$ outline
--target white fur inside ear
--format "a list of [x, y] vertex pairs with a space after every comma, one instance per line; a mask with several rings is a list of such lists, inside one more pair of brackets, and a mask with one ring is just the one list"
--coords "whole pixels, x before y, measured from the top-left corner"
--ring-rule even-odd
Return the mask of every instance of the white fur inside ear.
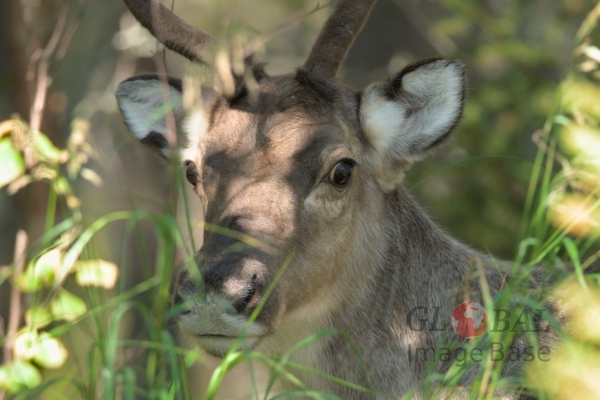
[[385, 98], [381, 90], [370, 90], [377, 88], [370, 87], [365, 93], [361, 105], [360, 113], [364, 129], [371, 145], [379, 152], [381, 152], [392, 144], [396, 136], [402, 133], [404, 129], [405, 116], [404, 108], [400, 105]]
[[176, 114], [182, 110], [182, 95], [180, 91], [170, 85], [166, 87], [163, 82], [157, 79], [135, 79], [121, 83], [118, 88], [116, 94], [119, 107], [123, 115], [125, 122], [133, 135], [140, 140], [146, 138], [152, 131], [166, 136], [166, 121], [165, 114], [170, 111]]
[[403, 76], [402, 81], [402, 89], [414, 97], [413, 101], [407, 100], [406, 104], [413, 109], [407, 112], [414, 112], [411, 117], [407, 118], [407, 130], [412, 133], [423, 135], [423, 143], [425, 148], [450, 131], [456, 123], [461, 113], [464, 84], [463, 70], [461, 65], [457, 63], [449, 63], [443, 59], [420, 67], [414, 71]]
[[400, 89], [394, 98], [390, 100], [388, 92], [391, 82], [378, 83], [369, 87], [364, 94], [360, 112], [366, 134], [370, 142], [378, 153], [403, 157], [410, 162], [420, 158], [421, 154], [438, 140], [448, 133], [457, 122], [461, 112], [464, 85], [462, 64], [439, 60], [422, 65], [407, 73], [400, 73], [401, 79]]

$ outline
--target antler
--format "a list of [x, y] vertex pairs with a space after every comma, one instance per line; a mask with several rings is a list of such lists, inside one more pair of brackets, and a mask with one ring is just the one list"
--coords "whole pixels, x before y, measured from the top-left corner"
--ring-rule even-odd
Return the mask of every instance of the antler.
[[307, 59], [304, 64], [303, 69], [310, 74], [325, 78], [333, 78], [344, 60], [350, 47], [361, 30], [376, 1], [377, 0], [338, 0], [332, 13], [321, 30], [315, 42]]
[[166, 7], [158, 0], [123, 0], [126, 5], [134, 16], [143, 27], [149, 30], [154, 37], [167, 48], [174, 51], [192, 61], [203, 63], [208, 43], [215, 43], [217, 39], [205, 32], [188, 24]]

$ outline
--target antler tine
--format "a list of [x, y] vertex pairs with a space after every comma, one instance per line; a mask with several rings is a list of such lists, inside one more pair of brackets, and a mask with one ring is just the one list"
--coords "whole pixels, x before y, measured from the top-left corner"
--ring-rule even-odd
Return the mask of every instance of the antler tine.
[[205, 61], [203, 56], [206, 52], [207, 44], [217, 42], [216, 38], [205, 32], [188, 24], [166, 7], [158, 0], [123, 0], [126, 5], [134, 16], [143, 27], [149, 30], [154, 37], [167, 48], [179, 54], [192, 61], [202, 63]]
[[332, 13], [321, 30], [315, 42], [307, 59], [304, 64], [303, 69], [310, 74], [325, 78], [330, 78], [334, 77], [345, 58], [354, 40], [362, 28], [376, 1], [377, 0], [338, 0]]

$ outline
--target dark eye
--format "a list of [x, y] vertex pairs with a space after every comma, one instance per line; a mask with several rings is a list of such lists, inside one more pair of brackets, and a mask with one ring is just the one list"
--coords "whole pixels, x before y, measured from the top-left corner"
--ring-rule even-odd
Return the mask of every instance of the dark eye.
[[341, 188], [345, 187], [349, 184], [352, 173], [354, 167], [354, 163], [348, 160], [344, 160], [337, 163], [331, 171], [328, 178], [333, 185]]
[[196, 167], [194, 163], [190, 162], [186, 162], [186, 177], [189, 182], [193, 185], [196, 186], [198, 181], [198, 175]]

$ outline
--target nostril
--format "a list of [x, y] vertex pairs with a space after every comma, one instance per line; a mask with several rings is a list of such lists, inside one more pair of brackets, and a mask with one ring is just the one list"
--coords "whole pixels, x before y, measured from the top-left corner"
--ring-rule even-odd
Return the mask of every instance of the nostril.
[[173, 300], [173, 304], [174, 306], [178, 305], [183, 302], [183, 299], [177, 292], [174, 296]]
[[246, 306], [251, 300], [255, 293], [256, 289], [256, 285], [257, 275], [255, 274], [251, 277], [251, 281], [246, 295], [243, 300]]
[[254, 296], [256, 291], [257, 281], [258, 278], [256, 274], [253, 274], [251, 278], [245, 294], [243, 297], [234, 302], [233, 306], [238, 313], [241, 313], [248, 305], [251, 301]]
[[[177, 293], [176, 293], [173, 300], [173, 306], [178, 306], [184, 302], [184, 299]], [[186, 315], [191, 313], [191, 310], [187, 309], [185, 309], [180, 312], [180, 315]]]

